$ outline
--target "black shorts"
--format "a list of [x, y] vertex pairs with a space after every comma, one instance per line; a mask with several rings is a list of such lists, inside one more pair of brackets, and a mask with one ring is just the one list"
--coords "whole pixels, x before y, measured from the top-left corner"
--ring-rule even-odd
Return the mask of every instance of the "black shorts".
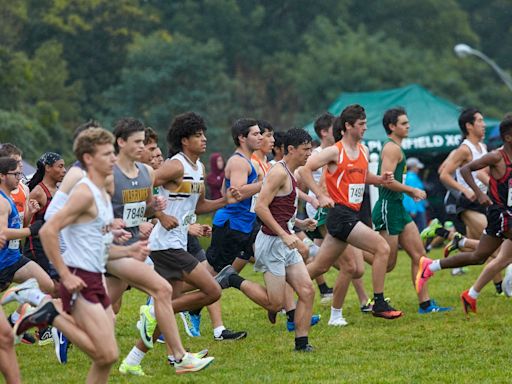
[[218, 272], [228, 265], [231, 265], [237, 257], [245, 260], [249, 260], [254, 255], [253, 246], [257, 232], [254, 227], [252, 233], [245, 233], [229, 228], [229, 221], [227, 221], [222, 227], [213, 226], [212, 237], [211, 244], [206, 253], [206, 257], [210, 265]]
[[369, 227], [373, 229], [372, 218], [371, 203], [369, 190], [368, 185], [365, 188], [364, 192], [363, 199], [359, 213], [359, 217], [361, 222]]
[[195, 257], [183, 249], [167, 249], [169, 250], [152, 251], [150, 256], [154, 263], [154, 267], [155, 271], [167, 280], [183, 280], [183, 273], [191, 273], [199, 263]]
[[336, 204], [334, 208], [329, 209], [326, 225], [327, 230], [330, 235], [342, 241], [346, 242], [348, 237], [353, 229], [360, 220], [360, 212], [351, 209], [343, 205]]
[[465, 225], [457, 214], [457, 198], [452, 192], [448, 191], [445, 196], [444, 201], [446, 217], [446, 220], [452, 221], [454, 225], [456, 231], [464, 235], [466, 234], [466, 229]]
[[497, 205], [492, 205], [487, 208], [487, 218], [488, 224], [484, 232], [485, 234], [493, 237], [502, 238], [509, 238], [509, 234], [512, 228], [512, 211], [505, 207], [501, 207]]
[[187, 236], [187, 252], [191, 254], [200, 262], [202, 262], [206, 260], [206, 256], [205, 252], [201, 246], [198, 238], [194, 236], [188, 235]]
[[[59, 281], [59, 275], [57, 271], [53, 265], [49, 260], [44, 252], [42, 245], [38, 237], [36, 237], [26, 241], [23, 255], [35, 262], [54, 280]], [[28, 242], [31, 241], [31, 244]]]
[[466, 198], [462, 193], [458, 198], [457, 203], [457, 207], [456, 212], [459, 217], [463, 211], [469, 210], [484, 214], [486, 214], [486, 207], [478, 203], [478, 201], [471, 201]]
[[28, 263], [32, 261], [26, 257], [22, 255], [14, 264], [13, 264], [1, 270], [0, 271], [0, 292], [8, 288], [12, 282], [16, 272]]

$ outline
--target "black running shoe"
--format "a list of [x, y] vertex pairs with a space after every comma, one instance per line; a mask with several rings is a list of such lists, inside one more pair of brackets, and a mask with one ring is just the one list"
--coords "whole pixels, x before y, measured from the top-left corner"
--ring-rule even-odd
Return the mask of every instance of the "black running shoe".
[[218, 341], [229, 340], [237, 340], [245, 338], [247, 336], [247, 332], [243, 331], [235, 332], [228, 329], [224, 329], [219, 337], [214, 337], [214, 339]]
[[403, 312], [395, 309], [389, 305], [390, 304], [386, 301], [381, 302], [383, 303], [376, 303], [373, 305], [372, 312], [373, 316], [391, 320], [391, 319], [395, 319], [400, 317], [403, 316]]
[[22, 312], [21, 316], [16, 323], [14, 327], [14, 333], [18, 336], [23, 334], [27, 330], [33, 327], [37, 327], [41, 329], [48, 326], [50, 320], [55, 316], [56, 310], [52, 301], [42, 302], [38, 307], [33, 310], [25, 310], [22, 306]]
[[[31, 345], [35, 344], [36, 340], [37, 339], [27, 332], [26, 331], [19, 339], [20, 342], [24, 344]], [[14, 328], [15, 323], [12, 319], [11, 315], [8, 316], [8, 321], [12, 328], [13, 326]]]
[[314, 347], [312, 345], [308, 344], [306, 344], [306, 345], [302, 347], [298, 347], [296, 346], [294, 350], [297, 352], [312, 352], [314, 351]]
[[51, 344], [54, 342], [52, 334], [52, 327], [50, 326], [37, 331], [38, 339], [38, 345], [41, 346]]

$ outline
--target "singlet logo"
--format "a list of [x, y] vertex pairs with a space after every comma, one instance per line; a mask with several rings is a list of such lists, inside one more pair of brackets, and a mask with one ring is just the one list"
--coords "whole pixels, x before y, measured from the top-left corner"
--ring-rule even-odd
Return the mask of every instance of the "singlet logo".
[[203, 182], [199, 182], [189, 181], [187, 179], [187, 181], [183, 181], [179, 187], [176, 191], [173, 192], [177, 193], [196, 194], [201, 194], [204, 187], [204, 183]]
[[123, 204], [144, 201], [146, 201], [151, 191], [149, 187], [145, 188], [137, 189], [131, 189], [123, 190], [122, 193]]

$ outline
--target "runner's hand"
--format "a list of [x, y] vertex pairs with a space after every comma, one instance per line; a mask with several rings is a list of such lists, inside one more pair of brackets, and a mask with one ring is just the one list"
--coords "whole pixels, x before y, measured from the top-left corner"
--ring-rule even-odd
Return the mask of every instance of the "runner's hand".
[[286, 234], [281, 237], [282, 240], [289, 249], [297, 249], [299, 245], [300, 240], [296, 235], [292, 234]]
[[154, 211], [164, 211], [167, 206], [167, 200], [162, 196], [157, 195], [153, 195], [151, 203], [152, 208], [153, 206]]
[[313, 231], [315, 230], [317, 226], [317, 222], [316, 220], [311, 218], [308, 218], [306, 219], [298, 221], [297, 219], [296, 224], [300, 224], [300, 228], [301, 228], [306, 231]]
[[463, 192], [464, 195], [467, 199], [471, 201], [475, 201], [476, 200], [476, 196], [473, 190], [472, 189], [468, 189], [466, 188]]
[[334, 207], [334, 201], [328, 196], [322, 195], [318, 198], [319, 206], [322, 208], [330, 208]]
[[310, 196], [310, 202], [309, 202], [311, 206], [315, 209], [318, 209], [319, 207], [319, 202], [317, 198], [313, 196]]
[[112, 229], [112, 233], [114, 237], [114, 240], [116, 244], [122, 244], [131, 239], [132, 235], [131, 233], [122, 228], [117, 228], [119, 229]]
[[162, 226], [168, 231], [169, 231], [174, 228], [176, 228], [179, 224], [178, 220], [174, 217], [163, 213], [163, 212], [158, 215], [158, 218]]
[[148, 239], [154, 226], [151, 222], [144, 222], [139, 225], [139, 230], [141, 237], [139, 238], [143, 239], [141, 240]]
[[394, 177], [393, 172], [389, 171], [385, 171], [381, 176], [382, 182], [384, 184], [388, 184], [394, 181]]
[[203, 237], [211, 237], [212, 233], [212, 227], [208, 225], [202, 225], [203, 229]]
[[226, 191], [226, 196], [228, 204], [233, 204], [238, 202], [242, 200], [242, 195], [237, 187], [229, 187]]
[[79, 277], [71, 273], [68, 274], [64, 276], [61, 276], [61, 284], [63, 284], [67, 291], [71, 293], [75, 293], [81, 291], [82, 289], [87, 287], [87, 284]]
[[413, 188], [412, 192], [408, 194], [410, 197], [414, 199], [414, 201], [418, 201], [426, 199], [426, 192], [423, 190], [417, 188]]
[[192, 236], [196, 237], [203, 236], [203, 229], [201, 224], [197, 223], [193, 224], [190, 224], [188, 228], [188, 233]]
[[27, 209], [28, 207], [28, 215], [32, 215], [40, 210], [40, 206], [36, 199], [30, 199], [29, 202]]
[[493, 204], [491, 199], [487, 195], [483, 193], [479, 193], [478, 196], [478, 200], [479, 204], [480, 204], [487, 207]]
[[141, 240], [134, 243], [129, 246], [127, 246], [128, 256], [140, 261], [145, 261], [147, 257], [148, 257], [150, 253], [150, 249], [148, 247], [148, 241], [146, 240]]

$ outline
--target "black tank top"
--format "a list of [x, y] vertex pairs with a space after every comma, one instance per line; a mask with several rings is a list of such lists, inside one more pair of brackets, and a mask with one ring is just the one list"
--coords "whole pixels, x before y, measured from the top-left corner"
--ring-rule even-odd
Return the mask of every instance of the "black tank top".
[[500, 179], [496, 179], [491, 176], [489, 183], [489, 190], [488, 194], [493, 203], [502, 207], [512, 207], [512, 164], [508, 156], [505, 152], [503, 148], [499, 150], [504, 160], [506, 165], [506, 170], [504, 175]]

